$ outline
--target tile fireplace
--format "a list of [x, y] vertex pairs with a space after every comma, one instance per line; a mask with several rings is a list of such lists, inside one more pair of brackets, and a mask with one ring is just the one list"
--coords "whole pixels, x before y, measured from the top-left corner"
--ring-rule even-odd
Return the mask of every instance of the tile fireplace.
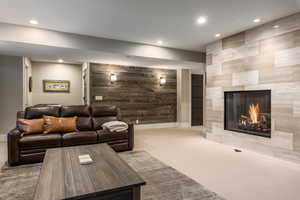
[[250, 134], [265, 137], [271, 137], [271, 90], [256, 90], [254, 91], [232, 91], [224, 93], [225, 106], [224, 119], [224, 129], [227, 130]]

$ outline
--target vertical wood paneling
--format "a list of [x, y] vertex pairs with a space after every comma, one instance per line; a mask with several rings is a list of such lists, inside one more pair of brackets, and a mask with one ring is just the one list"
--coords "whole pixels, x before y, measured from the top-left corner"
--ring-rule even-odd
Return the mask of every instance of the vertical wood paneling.
[[[97, 64], [91, 64], [91, 71], [90, 75], [91, 85], [91, 104], [117, 105], [121, 110], [122, 118], [129, 121], [134, 122], [138, 119], [141, 124], [153, 123], [176, 122], [177, 96], [177, 83], [176, 70], [157, 69], [140, 67], [132, 67], [115, 65]], [[116, 82], [110, 82], [110, 74], [114, 74], [118, 77]], [[167, 81], [165, 85], [160, 85], [160, 77], [164, 77]], [[103, 96], [103, 101], [96, 101], [94, 96]]]

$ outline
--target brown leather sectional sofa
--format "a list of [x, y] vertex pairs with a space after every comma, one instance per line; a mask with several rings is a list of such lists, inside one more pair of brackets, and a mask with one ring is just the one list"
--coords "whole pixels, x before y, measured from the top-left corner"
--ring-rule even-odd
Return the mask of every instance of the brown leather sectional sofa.
[[114, 132], [114, 133], [109, 132], [102, 129], [102, 124], [109, 121], [117, 120], [121, 120], [118, 107], [112, 106], [63, 106], [53, 105], [51, 106], [41, 106], [29, 107], [23, 112], [18, 112], [17, 117], [27, 119], [37, 119], [41, 118], [45, 115], [59, 117], [72, 117], [77, 116], [76, 126], [79, 132], [59, 133], [51, 133], [46, 135], [40, 134], [25, 135], [21, 137], [21, 132], [16, 128], [8, 133], [8, 165], [16, 165], [30, 163], [42, 162], [47, 148], [52, 148], [100, 143], [107, 143], [116, 151], [124, 151], [133, 149], [134, 141], [134, 128], [133, 124], [129, 124], [129, 130], [119, 133]]

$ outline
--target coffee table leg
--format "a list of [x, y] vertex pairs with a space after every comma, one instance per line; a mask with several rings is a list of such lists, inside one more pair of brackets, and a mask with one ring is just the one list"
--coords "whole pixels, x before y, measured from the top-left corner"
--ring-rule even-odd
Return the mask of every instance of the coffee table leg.
[[136, 187], [132, 189], [133, 193], [133, 200], [141, 200], [141, 187]]

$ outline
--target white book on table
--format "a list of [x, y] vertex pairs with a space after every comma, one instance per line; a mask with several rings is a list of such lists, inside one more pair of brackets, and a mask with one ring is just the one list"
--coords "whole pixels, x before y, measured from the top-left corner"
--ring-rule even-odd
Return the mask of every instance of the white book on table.
[[79, 157], [79, 160], [80, 164], [85, 165], [83, 164], [88, 164], [93, 163], [93, 161], [91, 157], [89, 156], [91, 155], [86, 154], [85, 155], [81, 155], [77, 156]]

